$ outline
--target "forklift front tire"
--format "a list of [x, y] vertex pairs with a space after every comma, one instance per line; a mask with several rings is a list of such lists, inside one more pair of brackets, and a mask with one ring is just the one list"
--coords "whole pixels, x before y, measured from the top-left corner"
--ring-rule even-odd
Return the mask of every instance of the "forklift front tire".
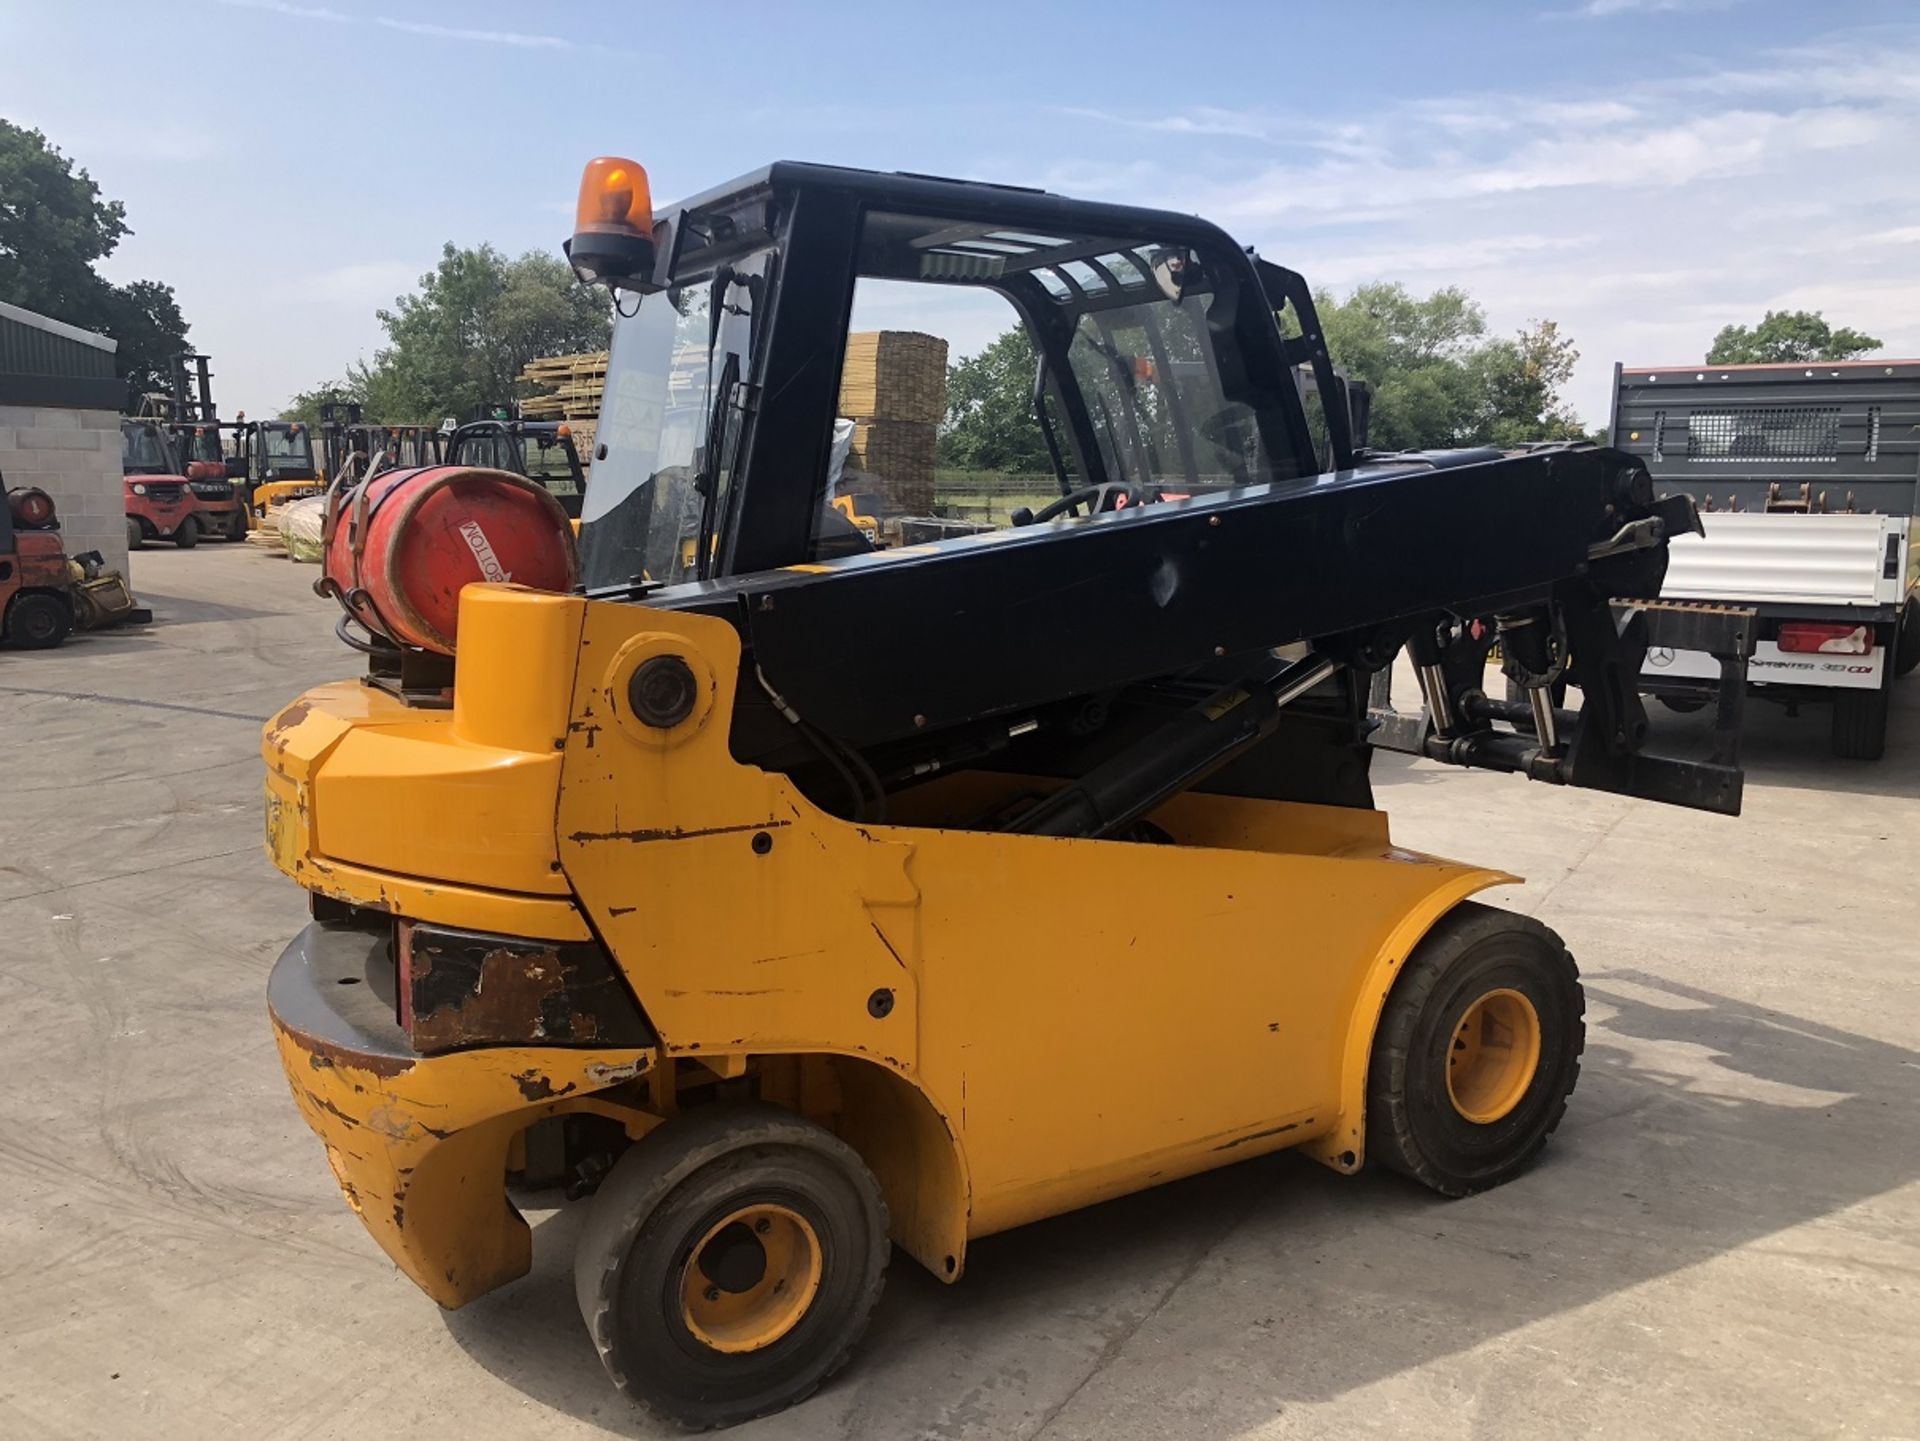
[[181, 549], [193, 548], [197, 544], [199, 537], [199, 529], [197, 519], [191, 515], [184, 518], [172, 536], [174, 544]]
[[1558, 936], [1534, 919], [1465, 901], [1437, 922], [1415, 949], [1389, 992], [1369, 1064], [1367, 1156], [1450, 1198], [1470, 1195], [1508, 1181], [1532, 1163], [1563, 1116], [1578, 1075], [1584, 1040], [1584, 1000], [1575, 963]]
[[72, 614], [65, 601], [53, 595], [42, 592], [25, 592], [16, 596], [5, 616], [5, 638], [19, 649], [47, 649], [59, 646], [72, 631]]
[[694, 1430], [733, 1425], [798, 1403], [843, 1365], [863, 1332], [883, 1286], [889, 1253], [886, 1207], [877, 1183], [860, 1156], [828, 1131], [776, 1107], [755, 1104], [682, 1113], [630, 1146], [598, 1189], [575, 1256], [576, 1294], [588, 1329], [611, 1379], [625, 1394], [661, 1418]]

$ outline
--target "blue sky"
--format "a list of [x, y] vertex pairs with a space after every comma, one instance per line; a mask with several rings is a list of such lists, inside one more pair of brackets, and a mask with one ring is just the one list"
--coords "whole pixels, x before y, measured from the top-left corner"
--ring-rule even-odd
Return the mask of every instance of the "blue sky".
[[[1038, 3], [733, 5], [431, 3], [427, 0], [173, 0], [166, 5], [0, 0], [0, 116], [41, 128], [127, 206], [134, 231], [107, 268], [174, 284], [198, 345], [214, 355], [223, 410], [265, 411], [378, 344], [374, 312], [433, 264], [442, 240], [558, 250], [581, 162], [606, 151], [641, 159], [663, 201], [781, 157], [979, 177], [1204, 213], [1264, 253], [1339, 291], [1371, 278], [1468, 288], [1499, 331], [1557, 318], [1583, 351], [1571, 398], [1590, 422], [1604, 421], [1611, 363], [1697, 361], [1716, 328], [1778, 306], [1814, 308], [1885, 338], [1889, 353], [1920, 354], [1920, 7], [1906, 3], [1779, 3], [1775, 0], [1550, 0], [1546, 3]], [[989, 338], [958, 316], [950, 332], [963, 349]]]

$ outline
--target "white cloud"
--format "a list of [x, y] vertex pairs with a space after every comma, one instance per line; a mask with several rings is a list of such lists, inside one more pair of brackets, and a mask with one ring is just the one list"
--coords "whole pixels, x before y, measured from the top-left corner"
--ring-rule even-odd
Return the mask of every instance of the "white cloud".
[[288, 3], [284, 0], [216, 0], [221, 4], [231, 7], [258, 10], [297, 18], [319, 20], [337, 23], [352, 23], [358, 18], [323, 7]]
[[1727, 9], [1743, 0], [1586, 0], [1586, 3], [1573, 10], [1557, 13], [1585, 18], [1603, 19], [1628, 14], [1663, 13]]
[[374, 16], [371, 21], [374, 25], [402, 32], [430, 37], [535, 49], [568, 50], [576, 48], [575, 41], [552, 35], [452, 27], [424, 22], [409, 21], [385, 16]]
[[1920, 153], [1920, 27], [1882, 27], [1770, 53], [1710, 71], [1682, 57], [1587, 101], [1550, 90], [1428, 95], [1368, 114], [1324, 117], [1305, 138], [1201, 109], [1147, 112], [1128, 167], [1076, 164], [1078, 154], [1103, 154], [1090, 135], [1076, 153], [1074, 128], [1099, 122], [1072, 116], [1068, 141], [1055, 147], [1057, 173], [1110, 177], [1129, 195], [1209, 216], [1316, 283], [1344, 290], [1361, 281], [1402, 279], [1418, 290], [1459, 283], [1486, 306], [1493, 329], [1506, 332], [1540, 316], [1556, 318], [1584, 352], [1569, 397], [1590, 423], [1606, 417], [1612, 362], [1696, 362], [1722, 324], [1752, 322], [1767, 308], [1809, 308], [1884, 338], [1891, 354], [1920, 351], [1920, 194], [1912, 188], [1913, 156]]
[[294, 18], [340, 24], [364, 24], [428, 38], [554, 51], [601, 50], [605, 48], [595, 43], [577, 41], [558, 35], [452, 26], [385, 15], [350, 14], [326, 7], [294, 3], [290, 0], [217, 0], [221, 5], [265, 12]]

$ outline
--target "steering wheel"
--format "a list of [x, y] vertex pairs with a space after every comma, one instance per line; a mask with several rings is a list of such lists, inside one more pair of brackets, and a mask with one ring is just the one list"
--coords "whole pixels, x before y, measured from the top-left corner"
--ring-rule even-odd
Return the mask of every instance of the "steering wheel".
[[1091, 514], [1118, 509], [1123, 505], [1137, 505], [1146, 503], [1148, 497], [1138, 487], [1124, 482], [1107, 482], [1097, 485], [1082, 487], [1059, 497], [1022, 519], [1017, 511], [1013, 517], [1014, 524], [1021, 525], [1043, 523], [1085, 504]]

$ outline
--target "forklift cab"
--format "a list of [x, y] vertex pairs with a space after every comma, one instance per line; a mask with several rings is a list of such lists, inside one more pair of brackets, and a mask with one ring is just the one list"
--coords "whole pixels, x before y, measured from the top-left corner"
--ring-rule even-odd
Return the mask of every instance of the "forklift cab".
[[446, 464], [496, 468], [533, 479], [555, 497], [571, 520], [580, 518], [585, 490], [585, 474], [568, 426], [561, 422], [539, 422], [494, 416], [470, 422], [453, 430], [446, 447]]
[[301, 421], [267, 421], [247, 424], [237, 440], [246, 478], [255, 485], [285, 482], [316, 481], [318, 477], [310, 426]]
[[[603, 447], [581, 518], [587, 585], [611, 584], [639, 571], [667, 584], [827, 559], [867, 545], [830, 493], [829, 446], [849, 314], [861, 287], [884, 286], [905, 305], [939, 306], [956, 291], [996, 298], [1033, 345], [1033, 402], [1050, 457], [1057, 499], [1033, 509], [1032, 520], [1109, 511], [1238, 486], [1297, 482], [1321, 470], [1290, 370], [1301, 361], [1326, 368], [1305, 286], [1296, 287], [1307, 335], [1283, 339], [1257, 262], [1216, 227], [1188, 215], [1075, 202], [1005, 187], [783, 163], [680, 206], [655, 226], [654, 264], [616, 323], [597, 439]], [[1343, 424], [1329, 468], [1345, 468], [1353, 457]]]
[[241, 423], [236, 427], [235, 454], [230, 458], [229, 473], [242, 488], [251, 525], [258, 526], [274, 506], [322, 493], [325, 483], [316, 464], [311, 425], [302, 421], [273, 420]]

